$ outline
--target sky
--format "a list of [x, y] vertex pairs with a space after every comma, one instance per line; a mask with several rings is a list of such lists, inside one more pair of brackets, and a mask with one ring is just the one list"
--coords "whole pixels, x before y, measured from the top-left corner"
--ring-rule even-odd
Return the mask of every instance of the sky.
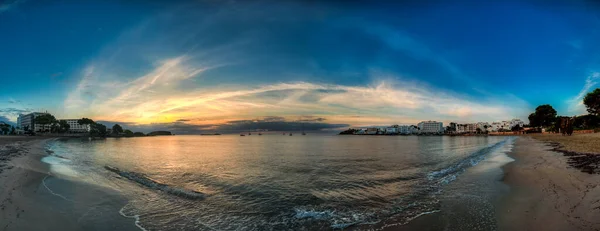
[[0, 120], [15, 122], [18, 114], [34, 111], [49, 111], [58, 118], [89, 118], [109, 124], [118, 123], [139, 130], [167, 129], [187, 133], [262, 129], [281, 130], [296, 130], [300, 127], [312, 130], [333, 130], [351, 127], [417, 123], [424, 120], [451, 122], [490, 122], [519, 118], [523, 120], [540, 104], [550, 104], [562, 115], [586, 114], [581, 102], [584, 95], [598, 86], [600, 79], [600, 5], [591, 1], [400, 1], [198, 1], [72, 1], [0, 0]]

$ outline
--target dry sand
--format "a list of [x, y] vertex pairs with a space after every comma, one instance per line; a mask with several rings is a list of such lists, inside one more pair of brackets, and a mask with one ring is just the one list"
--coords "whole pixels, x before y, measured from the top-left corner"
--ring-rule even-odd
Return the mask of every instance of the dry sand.
[[[498, 221], [499, 230], [600, 230], [600, 175], [585, 173], [567, 164], [568, 157], [562, 153], [553, 151], [553, 147], [527, 136], [523, 136], [517, 140], [513, 151], [510, 155], [515, 161], [505, 166], [505, 176], [503, 181], [511, 187], [511, 193], [502, 200], [497, 207]], [[543, 138], [572, 144], [572, 142], [557, 136], [548, 136]], [[586, 135], [579, 135], [587, 138], [579, 138], [577, 142], [592, 143]], [[598, 147], [588, 147], [584, 150], [592, 150]]]
[[556, 143], [560, 144], [561, 149], [569, 151], [584, 153], [600, 153], [600, 133], [591, 133], [589, 134], [575, 134], [571, 136], [564, 136], [560, 134], [538, 134], [532, 135], [530, 136], [540, 141]]

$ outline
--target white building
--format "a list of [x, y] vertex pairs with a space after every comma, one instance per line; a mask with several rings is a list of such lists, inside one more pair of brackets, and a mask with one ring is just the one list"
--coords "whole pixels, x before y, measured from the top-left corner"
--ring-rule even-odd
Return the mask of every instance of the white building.
[[444, 132], [443, 124], [442, 122], [432, 121], [423, 121], [418, 124], [418, 125], [420, 133], [431, 134], [439, 134]]
[[398, 132], [398, 128], [394, 127], [387, 127], [385, 130], [385, 134], [397, 134]]
[[90, 125], [81, 125], [78, 123], [78, 119], [64, 119], [64, 121], [66, 121], [70, 128], [69, 127], [69, 132], [76, 133], [86, 133], [90, 131]]
[[374, 135], [378, 133], [379, 129], [377, 128], [367, 128], [365, 132], [365, 134], [370, 135]]
[[411, 126], [407, 125], [402, 125], [398, 127], [398, 132], [401, 134], [408, 135], [413, 133], [413, 129], [411, 129]]
[[18, 121], [17, 127], [18, 125], [22, 130], [27, 131], [39, 132], [48, 129], [50, 129], [50, 125], [46, 125], [45, 127], [39, 124], [35, 124], [35, 118], [41, 115], [48, 114], [50, 113], [34, 112], [32, 113], [19, 115], [17, 122]]

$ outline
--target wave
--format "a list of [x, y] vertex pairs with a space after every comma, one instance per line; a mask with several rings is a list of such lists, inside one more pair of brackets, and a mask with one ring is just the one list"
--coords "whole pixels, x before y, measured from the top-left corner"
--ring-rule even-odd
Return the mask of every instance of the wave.
[[143, 231], [147, 231], [142, 225], [141, 227], [140, 216], [138, 215], [126, 215], [124, 211], [125, 209], [129, 204], [127, 204], [119, 210], [119, 214], [126, 218], [134, 219], [134, 225], [139, 228], [139, 229]]
[[446, 184], [451, 182], [455, 180], [458, 176], [460, 174], [470, 167], [476, 166], [480, 162], [485, 159], [487, 155], [497, 150], [506, 144], [508, 139], [499, 142], [492, 145], [479, 150], [480, 151], [475, 152], [466, 158], [459, 161], [445, 168], [432, 172], [427, 175], [427, 180], [436, 182], [439, 184]]
[[403, 225], [421, 216], [438, 212], [442, 209], [437, 196], [441, 191], [443, 186], [457, 179], [459, 175], [469, 168], [478, 164], [490, 154], [500, 150], [504, 152], [508, 151], [502, 148], [511, 143], [514, 139], [506, 139], [483, 148], [460, 160], [444, 168], [429, 173], [424, 176], [405, 176], [378, 180], [377, 183], [389, 183], [423, 179], [419, 187], [415, 188], [413, 192], [393, 201], [393, 206], [382, 208], [376, 211], [347, 211], [338, 209], [331, 207], [309, 207], [295, 208], [294, 218], [298, 220], [313, 220], [327, 222], [332, 229], [345, 229], [351, 226], [360, 225], [358, 226], [367, 225], [367, 229], [374, 229], [378, 226], [368, 226], [378, 223], [382, 220], [386, 220], [393, 217], [395, 223], [390, 225]]
[[156, 181], [151, 179], [145, 175], [141, 173], [132, 172], [124, 171], [114, 167], [108, 166], [103, 167], [109, 171], [110, 171], [130, 180], [148, 188], [162, 191], [169, 194], [188, 199], [198, 200], [205, 199], [205, 194], [201, 192], [180, 188], [174, 187], [166, 184], [160, 183]]
[[317, 210], [318, 209], [296, 208], [294, 218], [301, 220], [312, 220], [327, 221], [332, 229], [344, 229], [354, 225], [361, 224], [374, 224], [380, 221], [378, 220], [373, 220], [374, 214], [370, 213], [351, 212], [349, 211], [337, 211], [329, 209]]

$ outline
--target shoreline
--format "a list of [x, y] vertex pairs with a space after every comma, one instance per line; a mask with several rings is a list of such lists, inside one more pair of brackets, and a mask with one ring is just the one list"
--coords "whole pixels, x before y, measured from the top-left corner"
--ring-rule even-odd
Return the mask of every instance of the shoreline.
[[[496, 187], [500, 195], [488, 197], [488, 202], [493, 206], [493, 211], [486, 212], [492, 215], [497, 230], [600, 230], [600, 222], [596, 220], [600, 215], [600, 188], [598, 184], [600, 180], [600, 174], [591, 174], [586, 172], [579, 166], [573, 166], [571, 159], [582, 155], [586, 156], [593, 155], [597, 157], [600, 155], [591, 153], [582, 153], [566, 150], [561, 146], [536, 139], [530, 136], [519, 136], [514, 142], [513, 150], [505, 154], [514, 161], [500, 166], [502, 174], [491, 183], [504, 185], [507, 189], [503, 191]], [[477, 208], [461, 204], [453, 204], [443, 207], [442, 211], [417, 217], [406, 224], [393, 227], [386, 227], [382, 230], [411, 231], [409, 230], [446, 230], [453, 226], [452, 222], [457, 218], [471, 219], [473, 215], [472, 210]], [[481, 225], [460, 230], [481, 230]], [[449, 217], [448, 213], [454, 214]], [[445, 203], [442, 198], [441, 203]]]
[[516, 161], [503, 166], [504, 174], [502, 181], [510, 187], [510, 192], [498, 201], [496, 205], [497, 222], [499, 230], [600, 230], [600, 222], [596, 221], [600, 214], [600, 187], [597, 187], [600, 180], [600, 175], [584, 173], [569, 165], [567, 156], [555, 150], [548, 144], [532, 137], [522, 137], [517, 140], [514, 150], [508, 155]]
[[0, 165], [10, 166], [4, 171], [0, 173], [0, 225], [0, 229], [9, 231], [32, 230], [85, 230], [89, 229], [98, 230], [140, 230], [135, 224], [135, 219], [124, 217], [118, 212], [126, 205], [127, 200], [116, 192], [112, 192], [104, 188], [84, 183], [67, 180], [56, 176], [50, 172], [50, 165], [41, 161], [42, 158], [47, 156], [46, 145], [57, 137], [0, 137], [0, 148], [11, 147], [17, 147], [17, 151], [11, 149], [12, 156], [4, 159], [5, 153], [0, 151]]

